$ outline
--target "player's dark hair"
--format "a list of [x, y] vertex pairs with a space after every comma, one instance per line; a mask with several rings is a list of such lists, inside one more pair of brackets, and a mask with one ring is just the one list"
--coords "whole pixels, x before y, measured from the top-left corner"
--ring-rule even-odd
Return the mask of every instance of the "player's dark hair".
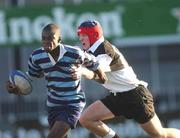
[[43, 28], [43, 31], [51, 31], [55, 30], [60, 29], [58, 26], [58, 25], [51, 23], [47, 25]]
[[[53, 35], [55, 34], [55, 31], [59, 30], [60, 33], [60, 29], [58, 25], [51, 23], [47, 25], [43, 28], [43, 32], [46, 31], [44, 32], [48, 32]], [[61, 42], [61, 32], [60, 34], [60, 38], [59, 36], [58, 42]]]

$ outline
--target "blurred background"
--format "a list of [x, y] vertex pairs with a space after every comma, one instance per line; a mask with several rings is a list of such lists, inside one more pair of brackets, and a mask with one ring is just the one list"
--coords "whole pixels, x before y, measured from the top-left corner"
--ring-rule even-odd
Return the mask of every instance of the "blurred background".
[[[40, 40], [42, 27], [51, 22], [57, 23], [61, 27], [63, 40], [63, 43], [80, 46], [80, 43], [76, 35], [76, 30], [80, 22], [89, 19], [98, 20], [101, 24], [103, 28], [105, 37], [116, 46], [124, 55], [133, 68], [139, 78], [149, 83], [149, 87], [155, 99], [155, 104], [156, 110], [162, 122], [165, 127], [175, 127], [180, 129], [180, 4], [179, 0], [90, 0], [0, 0], [0, 89], [0, 138], [45, 138], [48, 132], [47, 114], [46, 107], [46, 90], [45, 86], [46, 82], [39, 80], [33, 82], [33, 91], [31, 95], [25, 96], [16, 96], [8, 94], [5, 88], [5, 83], [8, 79], [9, 72], [14, 69], [27, 70], [27, 63], [29, 56], [33, 50], [41, 46]], [[124, 138], [146, 138], [147, 136], [135, 122], [131, 120], [126, 120], [122, 117], [106, 122]], [[97, 83], [92, 81], [84, 80], [82, 85], [87, 97], [87, 105], [98, 99], [103, 97], [107, 94], [106, 90]], [[97, 138], [87, 130], [78, 125], [77, 129], [71, 131], [69, 138]]]

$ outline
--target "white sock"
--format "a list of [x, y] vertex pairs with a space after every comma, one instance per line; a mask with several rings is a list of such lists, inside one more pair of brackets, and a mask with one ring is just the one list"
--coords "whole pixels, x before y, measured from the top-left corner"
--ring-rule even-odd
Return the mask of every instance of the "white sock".
[[110, 128], [109, 127], [109, 131], [107, 135], [102, 138], [111, 138], [115, 136], [115, 132]]

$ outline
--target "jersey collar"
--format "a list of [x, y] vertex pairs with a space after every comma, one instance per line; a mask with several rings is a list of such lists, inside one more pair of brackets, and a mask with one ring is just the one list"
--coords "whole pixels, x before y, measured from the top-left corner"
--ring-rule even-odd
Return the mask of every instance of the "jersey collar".
[[94, 52], [103, 41], [104, 43], [104, 37], [103, 36], [97, 40], [87, 51], [90, 52], [94, 53]]
[[64, 44], [63, 46], [60, 42], [58, 45], [60, 47], [59, 50], [59, 54], [60, 52], [57, 62], [54, 60], [52, 56], [48, 53], [48, 55], [53, 65], [54, 65], [63, 57], [66, 52], [66, 49], [64, 48]]

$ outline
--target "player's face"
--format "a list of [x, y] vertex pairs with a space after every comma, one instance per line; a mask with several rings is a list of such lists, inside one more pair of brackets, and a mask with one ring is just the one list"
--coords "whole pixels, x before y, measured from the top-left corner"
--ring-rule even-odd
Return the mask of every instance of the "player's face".
[[46, 52], [50, 52], [51, 51], [57, 47], [59, 42], [58, 43], [60, 36], [60, 34], [58, 30], [56, 32], [55, 30], [52, 34], [52, 32], [44, 31], [42, 33], [42, 43], [44, 48]]
[[83, 49], [86, 50], [88, 50], [90, 47], [90, 43], [88, 35], [84, 34], [79, 34], [79, 40], [81, 41]]

